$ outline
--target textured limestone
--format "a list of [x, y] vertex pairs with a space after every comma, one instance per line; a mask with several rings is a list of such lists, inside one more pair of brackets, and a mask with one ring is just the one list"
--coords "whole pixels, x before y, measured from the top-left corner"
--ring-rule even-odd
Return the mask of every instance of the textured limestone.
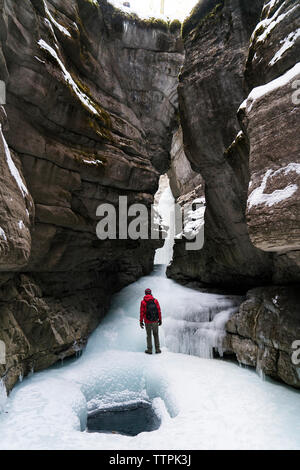
[[[61, 354], [74, 355], [74, 344], [85, 343], [88, 334], [96, 327], [106, 310], [112, 293], [152, 270], [155, 249], [161, 245], [161, 241], [128, 240], [100, 241], [96, 235], [96, 208], [103, 203], [110, 203], [117, 207], [120, 196], [128, 196], [128, 204], [141, 203], [150, 206], [158, 186], [159, 175], [169, 166], [169, 151], [176, 120], [178, 75], [183, 59], [179, 30], [170, 31], [164, 24], [150, 24], [125, 17], [105, 0], [98, 3], [87, 0], [23, 0], [2, 0], [0, 4], [0, 79], [5, 80], [7, 87], [6, 123], [1, 109], [1, 125], [5, 126], [0, 136], [0, 228], [0, 270], [7, 286], [16, 297], [5, 300], [5, 286], [0, 297], [1, 318], [0, 337], [5, 336], [9, 361], [5, 379], [9, 388], [32, 367], [40, 369], [55, 362]], [[7, 166], [4, 148], [6, 143], [26, 191], [24, 198]], [[29, 319], [22, 318], [21, 304], [28, 307], [23, 313]], [[28, 298], [25, 283], [34, 292]], [[41, 321], [41, 330], [34, 328]]]
[[[246, 301], [241, 306], [239, 312], [232, 317], [226, 325], [228, 335], [226, 339], [227, 349], [232, 350], [236, 355], [239, 362], [254, 367], [266, 374], [283, 381], [295, 387], [300, 388], [300, 365], [293, 362], [293, 343], [300, 338], [300, 300], [298, 287], [272, 286], [263, 288], [257, 288], [248, 292]], [[228, 348], [228, 339], [230, 344]]]

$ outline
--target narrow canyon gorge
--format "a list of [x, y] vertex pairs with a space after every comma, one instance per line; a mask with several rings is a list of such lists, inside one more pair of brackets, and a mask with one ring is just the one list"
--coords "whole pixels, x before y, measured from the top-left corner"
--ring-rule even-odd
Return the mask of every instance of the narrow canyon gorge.
[[[107, 0], [0, 0], [0, 79], [6, 84], [6, 102], [0, 109], [0, 337], [6, 348], [6, 364], [0, 364], [0, 379], [9, 393], [23, 377], [47, 368], [84, 350], [90, 335], [106, 317], [115, 294], [153, 272], [155, 251], [163, 246], [163, 238], [100, 240], [96, 233], [98, 205], [110, 204], [118, 208], [119, 196], [126, 196], [129, 204], [144, 204], [150, 210], [157, 196], [162, 175], [168, 175], [172, 195], [183, 211], [199, 199], [205, 205], [203, 249], [187, 251], [185, 237], [175, 237], [173, 258], [167, 269], [167, 281], [203, 292], [214, 292], [231, 312], [213, 355], [229, 358], [296, 389], [300, 389], [300, 365], [292, 360], [293, 344], [300, 339], [300, 132], [300, 3], [296, 0], [201, 0], [184, 22], [141, 18], [118, 9]], [[190, 303], [196, 313], [199, 305]], [[179, 347], [173, 352], [186, 352]]]

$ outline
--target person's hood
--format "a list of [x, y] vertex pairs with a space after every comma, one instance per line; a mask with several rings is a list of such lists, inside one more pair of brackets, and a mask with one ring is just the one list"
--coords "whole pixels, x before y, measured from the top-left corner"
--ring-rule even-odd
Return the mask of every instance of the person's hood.
[[150, 294], [148, 294], [144, 296], [144, 299], [146, 302], [150, 300], [154, 300], [153, 296]]

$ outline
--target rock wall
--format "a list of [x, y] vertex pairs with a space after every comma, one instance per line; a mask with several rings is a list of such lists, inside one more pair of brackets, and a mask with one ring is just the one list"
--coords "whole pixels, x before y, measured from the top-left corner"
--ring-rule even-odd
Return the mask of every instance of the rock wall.
[[295, 341], [300, 339], [300, 323], [299, 319], [300, 303], [299, 288], [294, 286], [269, 286], [271, 287], [258, 288], [248, 291], [247, 299], [241, 306], [239, 312], [232, 317], [227, 324], [227, 336], [225, 343], [228, 352], [232, 351], [240, 363], [257, 368], [258, 371], [300, 389], [300, 370], [297, 360], [293, 361], [293, 353], [298, 357], [296, 350], [293, 346]]
[[234, 0], [220, 2], [212, 11], [203, 10], [204, 3], [199, 3], [201, 9], [195, 11], [184, 25], [185, 64], [181, 73], [179, 86], [180, 116], [183, 132], [185, 153], [191, 164], [193, 170], [201, 174], [205, 182], [205, 194], [207, 206], [205, 217], [205, 244], [200, 252], [187, 252], [181, 242], [177, 243], [175, 247], [174, 262], [168, 271], [169, 276], [179, 279], [198, 279], [204, 284], [227, 286], [237, 285], [241, 288], [261, 282], [270, 282], [272, 260], [270, 256], [255, 248], [249, 238], [245, 214], [249, 174], [247, 157], [248, 153], [248, 140], [239, 134], [240, 128], [236, 115], [238, 107], [245, 97], [243, 89], [244, 71], [251, 33], [258, 21], [263, 2], [257, 0], [253, 2]]
[[186, 54], [179, 87], [180, 115], [183, 130], [184, 150], [194, 171], [199, 172], [204, 180], [207, 207], [205, 217], [205, 244], [201, 251], [188, 253], [181, 241], [176, 243], [173, 263], [167, 274], [182, 282], [192, 282], [238, 288], [245, 291], [252, 287], [239, 311], [228, 324], [225, 348], [236, 355], [241, 363], [256, 367], [263, 372], [296, 387], [300, 387], [299, 367], [292, 362], [293, 342], [300, 339], [299, 294], [299, 182], [299, 90], [299, 55], [300, 39], [298, 27], [300, 5], [297, 1], [279, 0], [246, 2], [242, 0], [227, 0], [220, 2], [200, 2], [183, 27], [184, 43]]
[[150, 207], [158, 185], [159, 176], [169, 166], [169, 153], [177, 112], [177, 77], [183, 60], [182, 47], [178, 29], [172, 29], [160, 22], [145, 22], [122, 14], [106, 1], [72, 0], [65, 2], [61, 0], [0, 0], [0, 78], [7, 84], [7, 105], [1, 109], [0, 150], [0, 339], [4, 338], [7, 348], [7, 364], [0, 367], [0, 375], [10, 390], [20, 375], [49, 366], [62, 357], [74, 354], [106, 313], [111, 294], [152, 269], [155, 249], [161, 245], [161, 241], [122, 240], [102, 241], [96, 237], [96, 208], [103, 203], [110, 203], [117, 208], [119, 196], [128, 196], [128, 205], [138, 202]]
[[193, 191], [200, 186], [203, 186], [202, 195], [204, 194], [203, 179], [200, 174], [193, 171], [191, 167], [190, 163], [185, 154], [184, 149], [182, 128], [179, 125], [179, 129], [174, 133], [172, 143], [170, 155], [171, 155], [171, 163], [168, 175], [170, 182], [170, 186], [173, 194], [176, 199]]
[[299, 366], [293, 359], [293, 344], [300, 339], [300, 297], [299, 293], [300, 269], [299, 247], [300, 241], [300, 161], [299, 157], [300, 139], [298, 130], [300, 117], [300, 101], [295, 98], [296, 89], [295, 85], [300, 85], [300, 70], [299, 63], [300, 37], [299, 32], [300, 6], [296, 1], [277, 1], [265, 2], [261, 19], [251, 37], [245, 75], [247, 88], [251, 92], [239, 109], [239, 119], [250, 143], [249, 162], [250, 179], [246, 212], [249, 234], [253, 245], [267, 252], [273, 253], [273, 286], [248, 292], [248, 300], [243, 304], [239, 313], [227, 326], [232, 348], [240, 362], [255, 366], [265, 373], [296, 387], [300, 388], [300, 373]]
[[299, 156], [300, 138], [297, 128], [300, 120], [300, 102], [295, 95], [297, 84], [299, 89], [300, 69], [299, 61], [300, 43], [299, 23], [300, 19], [300, 4], [294, 1], [265, 2], [261, 21], [257, 26], [251, 38], [245, 76], [248, 87], [251, 92], [239, 110], [241, 124], [250, 142], [250, 152], [249, 156], [250, 178], [247, 206], [247, 222], [251, 241], [257, 248], [275, 253], [274, 282], [300, 282], [300, 160]]

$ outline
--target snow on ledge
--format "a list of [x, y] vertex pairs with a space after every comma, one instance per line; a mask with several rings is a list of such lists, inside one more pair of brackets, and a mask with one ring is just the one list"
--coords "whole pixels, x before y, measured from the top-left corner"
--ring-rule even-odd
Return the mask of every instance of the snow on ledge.
[[286, 85], [297, 77], [300, 73], [300, 62], [298, 62], [293, 68], [288, 71], [283, 75], [264, 85], [254, 88], [251, 92], [248, 97], [241, 105], [238, 111], [243, 110], [247, 112], [251, 111], [256, 101], [260, 99], [264, 96]]
[[265, 175], [260, 186], [253, 191], [248, 198], [248, 210], [257, 205], [263, 204], [270, 207], [278, 203], [291, 197], [298, 189], [298, 184], [290, 184], [285, 188], [280, 190], [276, 190], [269, 194], [265, 194], [264, 191], [266, 187], [268, 179], [273, 177], [283, 172], [286, 175], [291, 172], [296, 172], [299, 176], [300, 172], [300, 164], [296, 163], [290, 163], [290, 164], [276, 171], [268, 170]]
[[[285, 2], [283, 2], [271, 18], [267, 18], [258, 23], [251, 37], [250, 42], [251, 46], [254, 41], [257, 43], [264, 42], [273, 29], [284, 19], [292, 13], [299, 6], [295, 5], [287, 11], [285, 13], [279, 14], [285, 5]], [[256, 37], [257, 33], [261, 28], [264, 31]], [[269, 10], [269, 12], [274, 4], [273, 3]]]

